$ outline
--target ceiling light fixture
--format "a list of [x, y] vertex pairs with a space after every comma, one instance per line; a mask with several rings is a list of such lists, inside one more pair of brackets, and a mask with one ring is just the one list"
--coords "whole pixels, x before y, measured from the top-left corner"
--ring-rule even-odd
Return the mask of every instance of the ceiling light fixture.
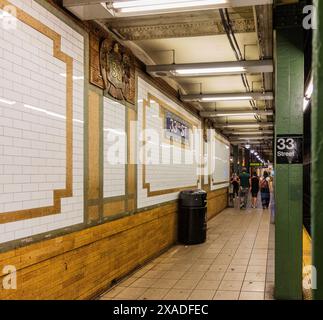
[[235, 101], [256, 100], [273, 100], [273, 94], [272, 92], [269, 92], [265, 93], [238, 93], [216, 94], [195, 94], [181, 95], [181, 100], [185, 102], [206, 102], [227, 101]]
[[257, 115], [262, 116], [260, 115], [266, 116], [273, 115], [273, 111], [271, 110], [267, 111], [265, 110], [243, 111], [236, 110], [234, 111], [216, 111], [204, 112], [200, 112], [200, 116], [203, 117], [207, 118], [218, 117], [237, 116], [253, 116], [257, 114]]
[[219, 62], [193, 63], [183, 64], [152, 65], [146, 66], [146, 70], [151, 76], [156, 77], [196, 77], [211, 76], [228, 74], [233, 75], [239, 75], [243, 73], [272, 73], [274, 69], [273, 66], [273, 61], [270, 59], [266, 59], [264, 60], [233, 61]]
[[226, 67], [228, 68], [222, 67], [224, 68], [215, 68], [187, 69], [176, 69], [174, 72], [175, 75], [183, 76], [194, 75], [201, 75], [205, 74], [206, 75], [210, 74], [235, 73], [244, 73], [247, 69], [243, 67]]
[[174, 9], [192, 7], [196, 7], [213, 5], [218, 4], [223, 4], [227, 3], [227, 0], [201, 0], [197, 1], [187, 0], [134, 0], [132, 1], [113, 1], [112, 6], [116, 9], [120, 9], [121, 12], [130, 12], [147, 11], [151, 11], [169, 9]]

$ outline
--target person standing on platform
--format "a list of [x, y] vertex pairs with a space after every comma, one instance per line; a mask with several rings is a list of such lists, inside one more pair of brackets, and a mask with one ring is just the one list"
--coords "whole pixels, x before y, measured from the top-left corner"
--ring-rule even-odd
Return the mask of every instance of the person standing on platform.
[[252, 203], [252, 208], [256, 208], [257, 206], [257, 202], [259, 190], [259, 184], [260, 182], [259, 177], [258, 177], [256, 172], [254, 172], [252, 177], [251, 180], [251, 185]]
[[261, 178], [260, 185], [261, 197], [263, 209], [267, 209], [269, 208], [270, 200], [270, 178], [268, 172], [265, 171], [263, 177]]
[[233, 192], [234, 198], [238, 197], [239, 195], [239, 186], [240, 186], [239, 182], [239, 178], [237, 174], [235, 172], [232, 176], [231, 180], [231, 184], [233, 187]]
[[240, 181], [240, 209], [245, 209], [247, 208], [247, 204], [250, 187], [250, 174], [248, 173], [247, 172], [246, 168], [243, 168], [242, 173], [239, 177]]

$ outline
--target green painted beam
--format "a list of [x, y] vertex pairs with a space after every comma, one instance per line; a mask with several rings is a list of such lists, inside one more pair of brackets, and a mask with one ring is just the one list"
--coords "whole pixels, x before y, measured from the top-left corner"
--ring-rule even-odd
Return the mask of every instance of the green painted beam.
[[[302, 225], [303, 203], [303, 165], [287, 165], [275, 164], [276, 171], [275, 178], [275, 198], [276, 206], [275, 229], [275, 299], [302, 299]], [[303, 106], [304, 84], [304, 61], [302, 29], [299, 27], [291, 28], [280, 28], [275, 31], [276, 69], [276, 113], [275, 134], [303, 134]]]
[[323, 4], [322, 0], [315, 0], [314, 3], [316, 7], [317, 15], [317, 21], [318, 25], [313, 35], [313, 59], [314, 91], [314, 95], [312, 103], [312, 173], [311, 177], [312, 185], [311, 215], [312, 219], [312, 240], [313, 264], [317, 272], [317, 290], [313, 291], [314, 299], [323, 300], [323, 201], [322, 197], [323, 183], [323, 110], [322, 106], [323, 100], [323, 67], [322, 63], [323, 59]]

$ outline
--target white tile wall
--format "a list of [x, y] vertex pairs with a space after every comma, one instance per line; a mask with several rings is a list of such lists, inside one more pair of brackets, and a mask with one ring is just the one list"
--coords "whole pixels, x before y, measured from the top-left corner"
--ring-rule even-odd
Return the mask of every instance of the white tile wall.
[[[66, 67], [64, 63], [53, 57], [53, 45], [52, 41], [24, 23], [17, 21], [16, 29], [5, 29], [0, 21], [0, 166], [0, 213], [52, 205], [53, 201], [53, 189], [65, 188], [66, 134], [65, 129], [66, 97]], [[73, 197], [62, 199], [62, 213], [57, 215], [9, 223], [1, 226], [3, 230], [0, 237], [0, 243], [22, 238], [83, 222], [83, 110], [84, 80], [75, 77], [73, 93]], [[62, 51], [73, 57], [74, 76], [79, 77], [84, 75], [84, 38], [71, 28], [33, 0], [11, 0], [12, 3], [57, 32], [62, 36]]]
[[127, 158], [127, 142], [125, 129], [126, 123], [126, 111], [125, 106], [108, 98], [104, 98], [104, 196], [105, 198], [125, 195], [126, 164]]
[[[230, 180], [230, 174], [229, 170], [230, 162], [230, 148], [226, 144], [222, 142], [224, 140], [220, 136], [215, 133], [211, 135], [211, 159], [213, 159], [211, 163], [211, 172], [214, 183], [218, 183]], [[212, 186], [210, 190], [215, 190], [227, 187], [230, 185], [228, 184], [222, 184], [220, 185]]]
[[[146, 166], [146, 182], [149, 182], [151, 186], [151, 191], [163, 190], [173, 188], [187, 187], [196, 185], [200, 172], [197, 162], [186, 164], [183, 156], [184, 152], [188, 158], [193, 157], [193, 147], [189, 150], [183, 151], [180, 147], [176, 146], [171, 147], [168, 142], [164, 140], [162, 131], [163, 127], [162, 119], [159, 116], [159, 105], [156, 103], [152, 103], [150, 108], [146, 108], [146, 121], [147, 127], [146, 138], [148, 141], [146, 148], [146, 159], [148, 163]], [[155, 88], [139, 77], [138, 80], [138, 136], [141, 140], [143, 136], [142, 130], [143, 120], [143, 99], [147, 99], [149, 93], [163, 101], [174, 109], [193, 122], [197, 122], [200, 128], [200, 121]], [[143, 189], [143, 181], [142, 176], [143, 174], [142, 165], [138, 165], [138, 207], [141, 208], [176, 199], [179, 193], [174, 193], [153, 197], [148, 197], [146, 189]], [[142, 143], [138, 141], [138, 160], [141, 164], [142, 156]], [[168, 159], [173, 159], [174, 164], [160, 164], [161, 158]], [[200, 143], [197, 144], [195, 152], [200, 155]]]

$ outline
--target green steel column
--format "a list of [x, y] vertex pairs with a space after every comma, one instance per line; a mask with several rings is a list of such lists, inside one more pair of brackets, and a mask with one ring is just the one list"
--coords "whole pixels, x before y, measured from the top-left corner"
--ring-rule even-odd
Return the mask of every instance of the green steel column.
[[238, 173], [239, 169], [238, 165], [239, 159], [239, 147], [238, 145], [234, 145], [233, 148], [233, 163], [234, 173]]
[[315, 0], [314, 3], [316, 7], [318, 28], [314, 30], [313, 47], [313, 59], [314, 91], [314, 95], [312, 103], [312, 187], [311, 213], [312, 221], [312, 240], [313, 264], [317, 272], [317, 289], [313, 291], [314, 299], [323, 300], [323, 200], [322, 196], [323, 184], [323, 102], [323, 67], [322, 63], [323, 59], [323, 28], [323, 4], [322, 0]]
[[[287, 165], [276, 164], [275, 187], [276, 216], [275, 219], [275, 299], [302, 299], [302, 241], [303, 175], [303, 166], [296, 164]], [[276, 88], [276, 135], [281, 134], [303, 134], [303, 107], [304, 85], [304, 61], [302, 27], [277, 28], [275, 32]]]

